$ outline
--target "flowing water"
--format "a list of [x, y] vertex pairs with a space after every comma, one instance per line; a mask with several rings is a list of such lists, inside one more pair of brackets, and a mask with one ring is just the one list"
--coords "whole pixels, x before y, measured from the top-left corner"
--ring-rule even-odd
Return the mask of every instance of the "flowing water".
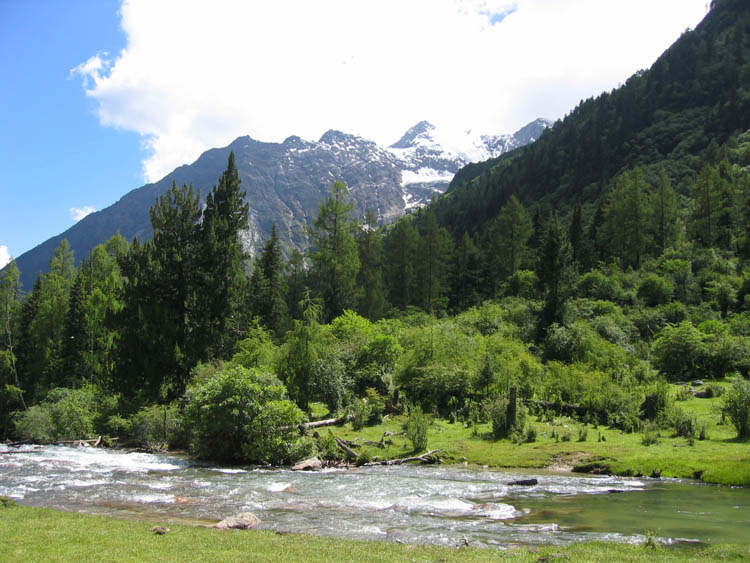
[[[521, 544], [558, 544], [594, 540], [643, 542], [647, 532], [667, 543], [696, 542], [707, 543], [730, 542], [750, 543], [750, 489], [713, 486], [683, 481], [486, 470], [433, 466], [402, 466], [307, 472], [260, 468], [226, 468], [198, 463], [178, 456], [129, 453], [113, 450], [48, 446], [34, 453], [0, 454], [0, 493], [27, 505], [49, 507], [71, 511], [173, 522], [209, 524], [238, 512], [251, 511], [260, 517], [266, 529], [353, 538], [454, 545], [466, 539], [471, 545], [506, 546]], [[511, 486], [511, 480], [538, 478], [536, 486]]]

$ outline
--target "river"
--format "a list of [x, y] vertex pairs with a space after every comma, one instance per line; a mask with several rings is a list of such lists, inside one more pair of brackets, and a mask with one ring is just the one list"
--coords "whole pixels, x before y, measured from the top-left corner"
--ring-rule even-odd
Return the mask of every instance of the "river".
[[[496, 471], [447, 466], [395, 466], [309, 472], [262, 468], [229, 468], [199, 463], [179, 456], [130, 453], [115, 450], [46, 446], [33, 453], [0, 454], [0, 493], [25, 505], [49, 507], [69, 511], [179, 523], [209, 524], [238, 512], [251, 511], [262, 519], [262, 528], [349, 538], [455, 545], [466, 540], [472, 545], [507, 547], [522, 544], [567, 544], [578, 541], [604, 540], [638, 543], [651, 533], [667, 544], [750, 543], [750, 489], [707, 485], [688, 481], [592, 476], [534, 471]], [[512, 486], [509, 481], [537, 478], [536, 486]]]

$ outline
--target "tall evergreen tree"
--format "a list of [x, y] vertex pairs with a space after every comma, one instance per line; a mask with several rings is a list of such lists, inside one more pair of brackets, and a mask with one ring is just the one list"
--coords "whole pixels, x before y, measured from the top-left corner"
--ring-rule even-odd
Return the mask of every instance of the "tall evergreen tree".
[[499, 214], [490, 227], [490, 244], [492, 260], [492, 270], [493, 282], [495, 291], [504, 280], [518, 270], [528, 255], [528, 242], [534, 231], [534, 227], [531, 219], [524, 207], [514, 194], [501, 209]]
[[285, 299], [290, 319], [295, 320], [302, 320], [302, 310], [300, 304], [303, 300], [308, 289], [308, 273], [305, 268], [304, 259], [302, 255], [297, 249], [293, 249], [290, 254], [286, 268], [285, 277], [286, 292]]
[[282, 255], [277, 228], [274, 223], [271, 234], [264, 247], [262, 252], [256, 259], [250, 281], [250, 306], [253, 316], [259, 318], [263, 325], [274, 334], [277, 338], [281, 338], [288, 328], [288, 313], [285, 299], [286, 293], [286, 281], [284, 275], [285, 266]]
[[419, 247], [419, 259], [416, 267], [418, 304], [427, 312], [444, 311], [447, 307], [447, 296], [450, 286], [449, 284], [453, 257], [453, 241], [449, 233], [445, 228], [439, 227], [434, 211], [429, 209], [425, 212], [422, 230], [421, 243]]
[[27, 300], [28, 306], [24, 306], [22, 313], [21, 337], [19, 353], [19, 371], [22, 384], [29, 395], [38, 397], [43, 395], [50, 389], [64, 384], [64, 376], [62, 362], [62, 351], [69, 294], [75, 275], [74, 256], [67, 239], [63, 239], [56, 249], [50, 263], [50, 272], [39, 277], [34, 287], [34, 295]]
[[357, 236], [358, 250], [360, 262], [360, 269], [357, 276], [357, 284], [361, 290], [359, 298], [358, 312], [370, 320], [380, 319], [386, 312], [388, 306], [385, 294], [385, 286], [383, 278], [384, 264], [385, 259], [382, 233], [377, 227], [377, 220], [375, 215], [372, 211], [368, 210], [363, 224], [359, 230]]
[[312, 248], [311, 256], [313, 274], [323, 300], [323, 319], [329, 321], [342, 313], [346, 309], [355, 307], [357, 302], [357, 286], [356, 281], [360, 266], [355, 236], [357, 225], [351, 217], [354, 207], [350, 200], [346, 184], [338, 181], [330, 187], [330, 196], [320, 205], [318, 214], [310, 231]]
[[545, 303], [540, 322], [540, 337], [550, 324], [562, 322], [564, 305], [567, 299], [574, 274], [572, 264], [572, 249], [566, 233], [556, 213], [553, 213], [547, 223], [546, 230], [541, 242], [536, 271], [544, 290], [545, 298]]
[[247, 290], [247, 278], [245, 274], [246, 255], [242, 247], [241, 234], [248, 229], [248, 204], [244, 203], [246, 193], [240, 189], [240, 179], [233, 151], [229, 155], [227, 168], [221, 176], [218, 183], [207, 196], [201, 228], [201, 283], [200, 300], [202, 308], [203, 341], [207, 343], [212, 356], [224, 358], [231, 356], [235, 342], [241, 338], [243, 333], [241, 310]]
[[575, 204], [569, 230], [569, 239], [571, 244], [573, 255], [573, 260], [576, 267], [581, 268], [585, 266], [586, 260], [586, 243], [583, 224], [582, 212], [580, 204]]
[[656, 251], [659, 256], [673, 243], [677, 235], [677, 224], [679, 211], [677, 195], [672, 186], [665, 169], [661, 168], [658, 183], [651, 197], [651, 231]]
[[452, 285], [452, 306], [454, 310], [461, 311], [478, 304], [482, 294], [481, 286], [482, 282], [482, 274], [481, 253], [469, 234], [465, 232], [456, 247], [454, 269], [454, 277]]
[[180, 189], [174, 182], [168, 192], [157, 200], [150, 213], [154, 234], [153, 239], [142, 246], [135, 241], [128, 254], [120, 258], [120, 266], [127, 280], [123, 293], [124, 308], [121, 314], [122, 335], [120, 340], [119, 365], [120, 382], [127, 389], [140, 389], [153, 400], [165, 395], [170, 398], [179, 396], [184, 392], [189, 371], [197, 361], [207, 359], [210, 342], [204, 339], [207, 330], [201, 330], [206, 320], [200, 307], [205, 278], [200, 275], [198, 254], [200, 209], [198, 196], [192, 188], [184, 184]]
[[420, 242], [420, 236], [410, 217], [403, 217], [398, 220], [389, 233], [384, 242], [386, 254], [386, 278], [389, 300], [394, 306], [404, 310], [410, 305], [414, 304], [416, 289], [416, 278], [415, 265], [419, 258], [418, 253]]
[[625, 171], [619, 178], [615, 187], [610, 194], [604, 212], [605, 218], [601, 233], [608, 241], [614, 255], [621, 259], [623, 268], [630, 266], [638, 268], [646, 248], [647, 240], [647, 212], [646, 199], [647, 187], [641, 169], [637, 168], [630, 173]]
[[27, 409], [18, 375], [16, 364], [15, 344], [17, 317], [20, 311], [20, 295], [21, 291], [20, 274], [15, 262], [12, 258], [10, 262], [0, 273], [0, 303], [2, 318], [0, 322], [0, 377], [0, 385], [10, 384], [17, 389], [15, 393], [19, 404], [23, 409]]

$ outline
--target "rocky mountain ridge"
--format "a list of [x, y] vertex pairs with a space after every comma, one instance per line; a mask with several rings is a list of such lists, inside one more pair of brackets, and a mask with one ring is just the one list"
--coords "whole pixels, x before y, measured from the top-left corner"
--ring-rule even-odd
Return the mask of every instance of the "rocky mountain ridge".
[[275, 222], [285, 249], [306, 249], [305, 229], [317, 215], [319, 203], [324, 200], [332, 183], [340, 179], [348, 185], [358, 215], [363, 216], [368, 209], [374, 211], [381, 222], [386, 223], [426, 203], [446, 190], [454, 174], [467, 163], [495, 157], [534, 141], [551, 122], [537, 119], [512, 135], [488, 136], [465, 132], [451, 138], [426, 121], [418, 123], [389, 148], [364, 138], [330, 129], [317, 141], [308, 141], [292, 135], [280, 143], [261, 142], [246, 136], [238, 138], [226, 147], [208, 150], [192, 164], [179, 167], [159, 181], [133, 190], [111, 206], [87, 216], [65, 232], [48, 240], [17, 258], [25, 290], [30, 289], [38, 272], [47, 270], [49, 261], [60, 240], [67, 237], [78, 261], [86, 256], [94, 246], [104, 242], [118, 232], [128, 239], [146, 240], [152, 236], [148, 210], [173, 182], [191, 184], [205, 196], [216, 183], [226, 164], [229, 152], [234, 151], [243, 189], [247, 192], [250, 228], [245, 237], [246, 248], [252, 253], [261, 247]]

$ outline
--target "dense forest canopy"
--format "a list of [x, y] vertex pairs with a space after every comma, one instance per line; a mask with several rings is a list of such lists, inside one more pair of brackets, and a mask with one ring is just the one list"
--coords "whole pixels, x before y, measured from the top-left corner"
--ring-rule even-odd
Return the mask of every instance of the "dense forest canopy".
[[[654, 424], [698, 437], [700, 428], [666, 398], [665, 381], [735, 378], [725, 409], [741, 440], [750, 437], [750, 136], [750, 12], [741, 1], [718, 1], [696, 31], [688, 31], [647, 71], [637, 73], [617, 90], [583, 102], [533, 144], [497, 160], [471, 166], [458, 173], [449, 192], [425, 208], [385, 228], [376, 228], [373, 215], [355, 218], [346, 185], [335, 181], [310, 230], [311, 253], [284, 258], [276, 229], [254, 260], [245, 255], [240, 239], [247, 226], [247, 212], [233, 154], [202, 209], [193, 187], [174, 185], [150, 210], [154, 239], [144, 243], [116, 237], [96, 248], [76, 269], [70, 247], [62, 241], [45, 275], [24, 295], [13, 262], [1, 273], [0, 433], [40, 441], [99, 434], [189, 446], [199, 457], [283, 464], [315, 451], [331, 456], [331, 443], [300, 436], [295, 430], [320, 403], [333, 415], [350, 414], [357, 425], [372, 423], [388, 412], [407, 412], [416, 441], [423, 413], [469, 422], [492, 419], [495, 438], [533, 439], [523, 424], [523, 408], [573, 406], [576, 416], [634, 433]], [[515, 392], [526, 406], [515, 410]]]

